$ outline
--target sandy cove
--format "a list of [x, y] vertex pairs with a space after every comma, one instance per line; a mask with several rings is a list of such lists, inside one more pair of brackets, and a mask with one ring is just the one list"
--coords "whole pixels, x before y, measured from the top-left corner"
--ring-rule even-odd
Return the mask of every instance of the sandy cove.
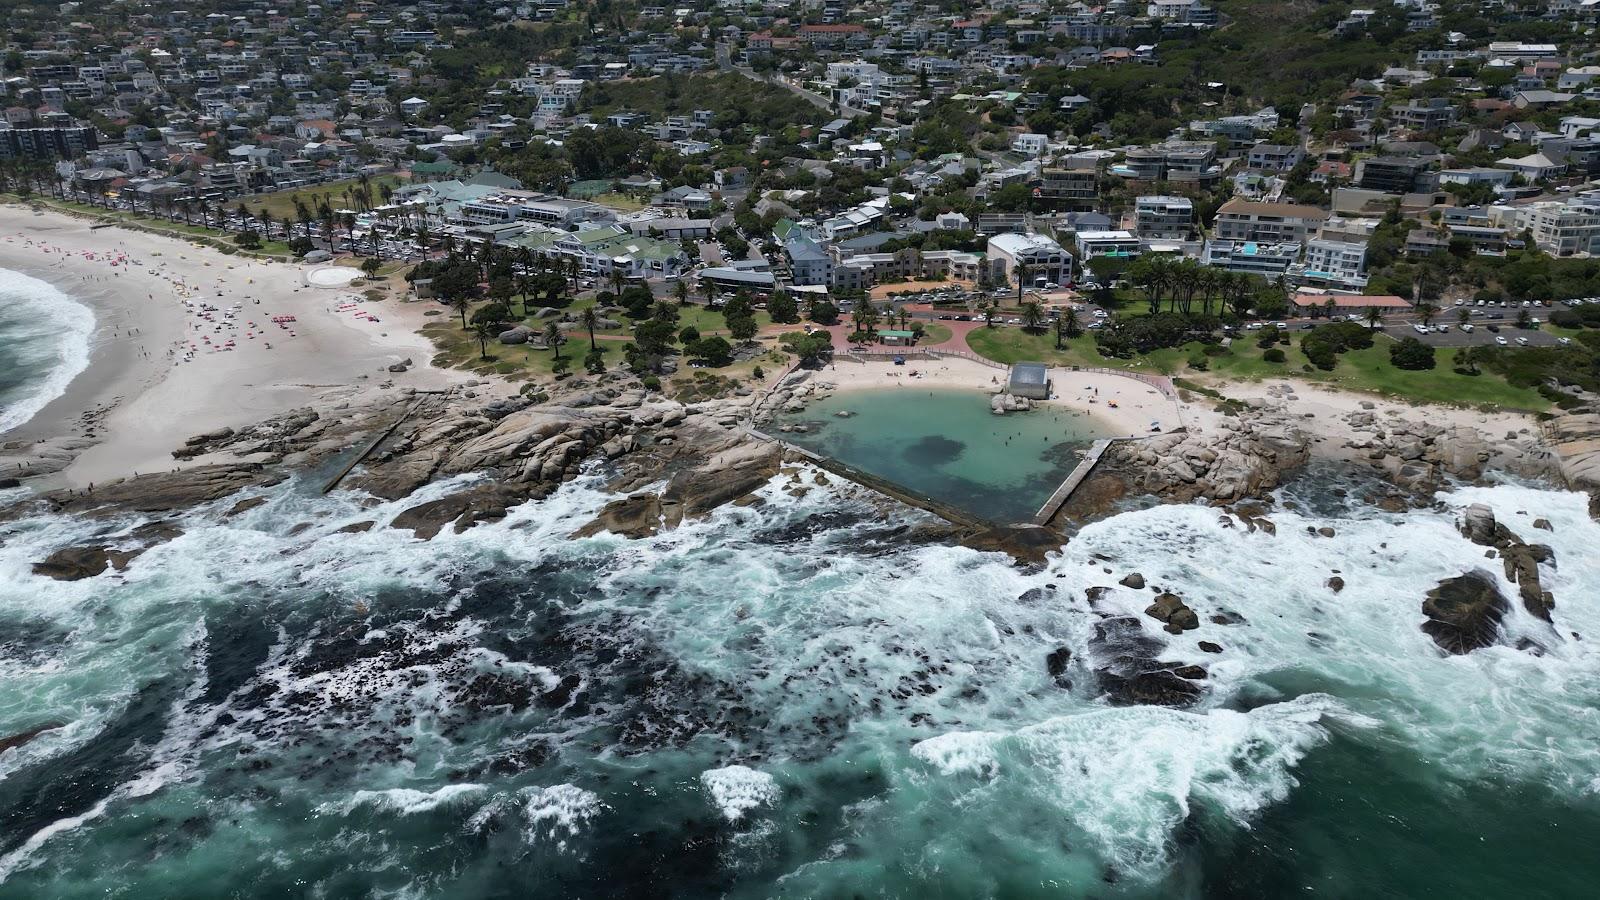
[[[1171, 431], [1183, 426], [1191, 412], [1143, 381], [1111, 373], [1051, 368], [1052, 397], [1044, 403], [1089, 416], [1098, 424], [1098, 430], [1107, 436], [1130, 437], [1149, 435], [1154, 431]], [[834, 385], [834, 390], [842, 392], [875, 389], [910, 387], [973, 389], [992, 395], [1005, 385], [1009, 371], [961, 357], [948, 356], [937, 359], [908, 358], [902, 367], [887, 359], [862, 362], [836, 361], [813, 376], [817, 381]], [[1209, 417], [1208, 410], [1193, 410], [1193, 415]]]
[[[190, 436], [249, 424], [300, 406], [329, 409], [372, 391], [442, 388], [467, 377], [430, 368], [431, 345], [417, 333], [424, 304], [402, 304], [397, 298], [365, 303], [354, 290], [308, 287], [303, 265], [249, 260], [170, 238], [117, 227], [92, 229], [89, 222], [65, 214], [0, 205], [0, 266], [47, 281], [94, 310], [97, 321], [88, 368], [56, 399], [26, 423], [0, 437], [0, 475], [40, 474], [40, 487], [82, 487], [139, 472], [163, 471], [218, 461], [208, 456], [177, 462], [170, 453]], [[386, 367], [408, 358], [415, 364], [409, 371], [391, 375]]]

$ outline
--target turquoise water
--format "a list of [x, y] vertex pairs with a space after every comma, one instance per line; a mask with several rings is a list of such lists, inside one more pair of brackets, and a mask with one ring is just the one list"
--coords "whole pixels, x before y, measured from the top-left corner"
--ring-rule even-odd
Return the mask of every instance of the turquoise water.
[[[183, 518], [184, 535], [137, 558], [126, 572], [65, 584], [34, 577], [29, 565], [61, 545], [119, 541], [141, 521], [81, 522], [44, 515], [0, 524], [0, 737], [58, 725], [0, 756], [0, 898], [593, 897], [1587, 897], [1600, 873], [1600, 648], [1591, 625], [1600, 614], [1600, 532], [1582, 495], [1508, 485], [1465, 489], [1403, 516], [1345, 504], [1317, 478], [1292, 488], [1298, 511], [1275, 511], [1276, 534], [1225, 527], [1207, 506], [1165, 506], [1125, 513], [1086, 527], [1043, 569], [1020, 568], [1004, 557], [904, 539], [919, 513], [889, 513], [803, 475], [812, 490], [795, 499], [782, 478], [761, 491], [764, 500], [649, 539], [567, 538], [611, 498], [588, 475], [496, 522], [422, 543], [383, 526], [407, 506], [452, 488], [443, 484], [400, 504], [276, 487], [259, 508], [225, 518], [234, 497]], [[1553, 546], [1554, 627], [1512, 606], [1500, 646], [1446, 658], [1420, 629], [1422, 595], [1439, 580], [1484, 565], [1483, 552], [1454, 531], [1459, 508], [1486, 502], [1513, 531]], [[1206, 666], [1205, 693], [1192, 709], [1115, 706], [1104, 700], [1094, 672], [1140, 643], [1165, 660]], [[1203, 619], [1200, 629], [1174, 637], [1140, 614], [1151, 594], [1116, 586], [1128, 570], [1182, 595]], [[1138, 641], [1107, 640], [1103, 627], [1130, 615]], [[1072, 659], [1057, 679], [1045, 660], [1064, 647]], [[1348, 582], [1336, 596], [1323, 585], [1334, 569]]]
[[[910, 386], [841, 393], [810, 404], [804, 412], [785, 416], [782, 422], [806, 424], [808, 432], [783, 434], [784, 439], [995, 522], [1027, 522], [1080, 461], [1089, 443], [1101, 435], [1089, 417], [1052, 406], [1000, 416], [991, 413], [988, 394], [973, 390], [924, 389]], [[843, 410], [853, 414], [845, 419], [835, 415]]]
[[88, 366], [90, 336], [95, 324], [92, 312], [46, 282], [5, 269], [0, 269], [0, 435], [24, 422], [65, 391], [69, 382]]

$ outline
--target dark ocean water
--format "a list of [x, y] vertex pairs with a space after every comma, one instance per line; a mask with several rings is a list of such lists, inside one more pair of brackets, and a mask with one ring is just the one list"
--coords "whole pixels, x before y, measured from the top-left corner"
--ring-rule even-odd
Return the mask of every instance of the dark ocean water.
[[[1555, 628], [1513, 609], [1506, 638], [1537, 640], [1543, 656], [1503, 647], [1444, 658], [1419, 629], [1421, 597], [1437, 580], [1483, 564], [1481, 550], [1455, 534], [1451, 510], [1392, 515], [1349, 506], [1319, 485], [1301, 486], [1302, 514], [1276, 512], [1277, 535], [1222, 527], [1208, 507], [1163, 507], [1125, 513], [1087, 528], [1042, 572], [964, 549], [906, 543], [905, 524], [831, 485], [794, 499], [775, 483], [763, 508], [731, 509], [654, 539], [566, 538], [609, 498], [584, 478], [494, 524], [420, 543], [389, 529], [340, 534], [353, 521], [386, 521], [403, 508], [277, 487], [266, 505], [225, 521], [215, 509], [190, 515], [184, 536], [144, 554], [124, 573], [64, 584], [33, 577], [28, 565], [58, 546], [127, 534], [135, 519], [110, 527], [42, 517], [0, 526], [0, 736], [59, 725], [0, 757], [0, 897], [944, 897], [1583, 896], [1600, 869], [1588, 846], [1600, 831], [1600, 654], [1578, 633], [1600, 608], [1599, 533], [1581, 496], [1509, 485], [1444, 495], [1447, 506], [1484, 501], [1525, 536], [1532, 511], [1553, 521]], [[1207, 666], [1206, 694], [1193, 710], [1108, 706], [1092, 671], [1127, 649], [1096, 633], [1103, 614], [1139, 615], [1150, 594], [1117, 587], [1092, 611], [1084, 591], [1131, 572], [1184, 597], [1206, 624], [1179, 637], [1144, 627], [1162, 659]], [[1057, 679], [1045, 659], [1064, 646], [1073, 659]], [[1336, 569], [1349, 585], [1335, 596], [1323, 584]], [[1223, 627], [1208, 618], [1226, 610], [1244, 622]]]

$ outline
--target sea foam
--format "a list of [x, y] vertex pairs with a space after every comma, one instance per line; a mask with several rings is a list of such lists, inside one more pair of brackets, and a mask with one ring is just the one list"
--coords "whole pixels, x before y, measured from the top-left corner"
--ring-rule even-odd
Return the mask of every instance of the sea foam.
[[48, 404], [65, 393], [69, 384], [89, 366], [90, 342], [96, 323], [92, 310], [46, 282], [11, 270], [0, 269], [0, 355], [0, 361], [22, 374], [22, 379], [0, 392], [0, 434], [27, 422]]

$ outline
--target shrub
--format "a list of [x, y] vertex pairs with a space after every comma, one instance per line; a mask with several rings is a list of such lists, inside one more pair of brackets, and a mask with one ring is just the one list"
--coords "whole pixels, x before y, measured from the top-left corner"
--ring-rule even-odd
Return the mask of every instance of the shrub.
[[1209, 363], [1207, 359], [1203, 354], [1190, 357], [1187, 361], [1188, 368], [1198, 371], [1207, 371]]
[[642, 380], [642, 384], [646, 389], [654, 391], [659, 391], [661, 386], [660, 380], [656, 375], [645, 375]]
[[1281, 349], [1273, 347], [1266, 350], [1263, 354], [1263, 360], [1272, 363], [1284, 363], [1286, 360], [1286, 353]]
[[1413, 337], [1404, 337], [1389, 348], [1390, 362], [1397, 368], [1405, 370], [1432, 370], [1436, 365], [1434, 348]]
[[1332, 344], [1318, 338], [1312, 333], [1305, 336], [1301, 342], [1301, 350], [1313, 366], [1324, 371], [1330, 371], [1335, 368], [1337, 361], [1337, 353]]

